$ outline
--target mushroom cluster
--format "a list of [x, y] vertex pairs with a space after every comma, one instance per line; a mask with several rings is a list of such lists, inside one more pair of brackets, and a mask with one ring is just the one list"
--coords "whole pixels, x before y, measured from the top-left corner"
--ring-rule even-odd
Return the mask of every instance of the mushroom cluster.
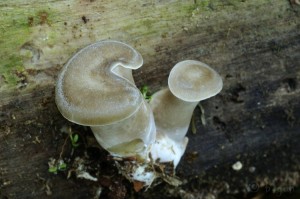
[[174, 66], [170, 73], [168, 81], [168, 88], [163, 89], [153, 95], [149, 104], [134, 83], [132, 71], [142, 66], [143, 60], [139, 52], [127, 44], [117, 41], [108, 40], [98, 42], [90, 45], [77, 52], [66, 64], [62, 69], [57, 80], [55, 97], [57, 106], [62, 115], [71, 122], [86, 126], [90, 126], [98, 143], [114, 157], [123, 158], [132, 158], [130, 164], [116, 164], [122, 174], [132, 182], [140, 182], [149, 187], [154, 180], [161, 175], [156, 170], [153, 165], [166, 164], [171, 164], [173, 169], [175, 169], [184, 153], [188, 140], [186, 136], [193, 111], [199, 101], [216, 95], [222, 88], [222, 80], [219, 74], [207, 65], [198, 61], [188, 60], [180, 62]]

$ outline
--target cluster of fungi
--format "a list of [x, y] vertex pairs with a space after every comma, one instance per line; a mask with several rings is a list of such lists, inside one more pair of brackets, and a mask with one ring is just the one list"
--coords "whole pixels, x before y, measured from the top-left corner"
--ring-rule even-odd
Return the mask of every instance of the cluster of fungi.
[[213, 96], [220, 92], [223, 86], [222, 79], [219, 74], [207, 65], [199, 61], [187, 60], [179, 62], [172, 68], [168, 80], [168, 87], [156, 92], [152, 97], [150, 102], [146, 101], [140, 91], [136, 86], [131, 71], [140, 68], [143, 64], [142, 56], [133, 47], [118, 41], [106, 40], [89, 45], [78, 52], [70, 59], [62, 69], [58, 77], [56, 87], [56, 104], [62, 115], [71, 122], [90, 127], [98, 143], [114, 157], [121, 158], [132, 158], [130, 165], [124, 165], [118, 164], [118, 168], [126, 178], [133, 182], [138, 182], [149, 187], [155, 179], [160, 177], [153, 165], [171, 164], [174, 171], [185, 151], [188, 141], [186, 135], [194, 109], [200, 101]]

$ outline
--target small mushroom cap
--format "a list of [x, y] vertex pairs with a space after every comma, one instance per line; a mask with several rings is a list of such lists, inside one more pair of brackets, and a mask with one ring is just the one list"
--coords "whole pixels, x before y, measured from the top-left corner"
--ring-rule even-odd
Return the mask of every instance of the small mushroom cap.
[[[136, 69], [142, 66], [143, 62], [141, 55], [134, 49], [128, 45], [121, 42], [108, 40], [95, 43], [84, 48], [74, 55], [63, 68], [58, 77], [56, 88], [56, 103], [58, 108], [64, 117], [73, 122], [78, 124], [91, 126], [111, 124], [120, 121], [129, 117], [136, 112], [141, 104], [143, 99], [139, 91], [134, 84], [131, 73], [131, 69]], [[123, 67], [128, 70], [118, 68]]]
[[170, 91], [178, 98], [185, 101], [190, 102], [195, 102], [203, 100], [211, 97], [217, 94], [221, 91], [223, 84], [222, 79], [218, 73], [207, 65], [201, 62], [192, 60], [186, 60], [176, 64], [172, 69], [169, 76], [168, 83]]

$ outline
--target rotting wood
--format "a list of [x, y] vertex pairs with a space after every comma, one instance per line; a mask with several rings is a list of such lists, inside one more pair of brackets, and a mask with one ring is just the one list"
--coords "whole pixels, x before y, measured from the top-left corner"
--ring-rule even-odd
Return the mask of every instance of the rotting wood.
[[[139, 198], [161, 198], [214, 196], [225, 194], [237, 194], [231, 197], [241, 198], [241, 193], [255, 194], [257, 188], [271, 188], [279, 193], [296, 190], [295, 186], [299, 186], [300, 94], [300, 27], [299, 6], [288, 1], [275, 0], [271, 2], [267, 0], [225, 1], [214, 0], [206, 1], [183, 1], [148, 1], [136, 2], [114, 1], [109, 3], [101, 1], [19, 1], [0, 2], [0, 45], [1, 49], [0, 80], [0, 198], [92, 198], [102, 186], [102, 197], [119, 198], [132, 195]], [[71, 159], [68, 167], [76, 156], [84, 157], [84, 143], [94, 143], [89, 129], [68, 123], [59, 113], [54, 102], [54, 80], [60, 68], [76, 50], [94, 41], [109, 38], [121, 40], [136, 47], [144, 57], [145, 63], [141, 70], [133, 72], [138, 86], [147, 85], [154, 92], [166, 85], [168, 73], [173, 65], [182, 59], [197, 59], [209, 64], [223, 76], [225, 86], [221, 94], [201, 103], [205, 110], [206, 127], [201, 124], [200, 109], [195, 110], [196, 134], [188, 133], [190, 140], [187, 151], [177, 170], [178, 176], [187, 183], [179, 188], [175, 188], [162, 184], [146, 192], [134, 193], [132, 185], [118, 175], [104, 151], [95, 147], [88, 147], [88, 152], [92, 175], [99, 175], [99, 183], [75, 178], [73, 174], [69, 180], [66, 172], [59, 172], [57, 176], [48, 172], [48, 162], [50, 157], [58, 158], [67, 135], [61, 132], [62, 127], [67, 126], [80, 135], [81, 145], [71, 157], [71, 145], [66, 145], [64, 156]], [[244, 166], [238, 171], [232, 169], [232, 165], [238, 161]]]

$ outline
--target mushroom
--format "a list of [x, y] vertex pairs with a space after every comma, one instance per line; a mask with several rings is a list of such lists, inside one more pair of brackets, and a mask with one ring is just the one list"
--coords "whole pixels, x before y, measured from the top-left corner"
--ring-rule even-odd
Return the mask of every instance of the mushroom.
[[58, 77], [56, 88], [56, 103], [59, 110], [65, 118], [72, 122], [86, 126], [90, 126], [99, 144], [113, 155], [122, 157], [139, 156], [146, 158], [148, 154], [149, 148], [154, 141], [156, 133], [153, 116], [150, 108], [143, 98], [139, 90], [135, 86], [131, 71], [142, 66], [143, 62], [142, 56], [134, 49], [128, 45], [121, 42], [108, 40], [95, 43], [84, 48], [78, 52], [66, 63]]
[[154, 115], [157, 133], [157, 138], [151, 149], [152, 158], [161, 162], [173, 162], [175, 167], [177, 166], [189, 140], [185, 136], [187, 132], [193, 112], [199, 101], [212, 97], [221, 91], [223, 84], [222, 79], [218, 73], [207, 65], [201, 62], [192, 60], [187, 60], [177, 63], [171, 70], [168, 80], [168, 84], [169, 88], [164, 89], [154, 94], [150, 103]]
[[184, 152], [188, 141], [185, 137], [193, 111], [199, 101], [216, 95], [222, 89], [222, 79], [215, 71], [205, 64], [197, 61], [188, 60], [176, 64], [170, 74], [168, 82], [169, 87], [154, 94], [149, 105], [135, 85], [132, 75], [132, 69], [136, 69], [142, 66], [143, 62], [142, 56], [134, 49], [128, 45], [117, 41], [101, 41], [83, 48], [70, 59], [62, 69], [57, 79], [55, 100], [59, 110], [65, 118], [72, 122], [86, 126], [90, 126], [99, 144], [113, 156], [122, 158], [133, 157], [134, 161], [128, 161], [124, 164], [116, 163], [119, 170], [125, 177], [134, 182], [140, 182], [149, 187], [154, 179], [165, 174], [158, 174], [153, 165], [168, 162], [172, 162], [175, 168]]

